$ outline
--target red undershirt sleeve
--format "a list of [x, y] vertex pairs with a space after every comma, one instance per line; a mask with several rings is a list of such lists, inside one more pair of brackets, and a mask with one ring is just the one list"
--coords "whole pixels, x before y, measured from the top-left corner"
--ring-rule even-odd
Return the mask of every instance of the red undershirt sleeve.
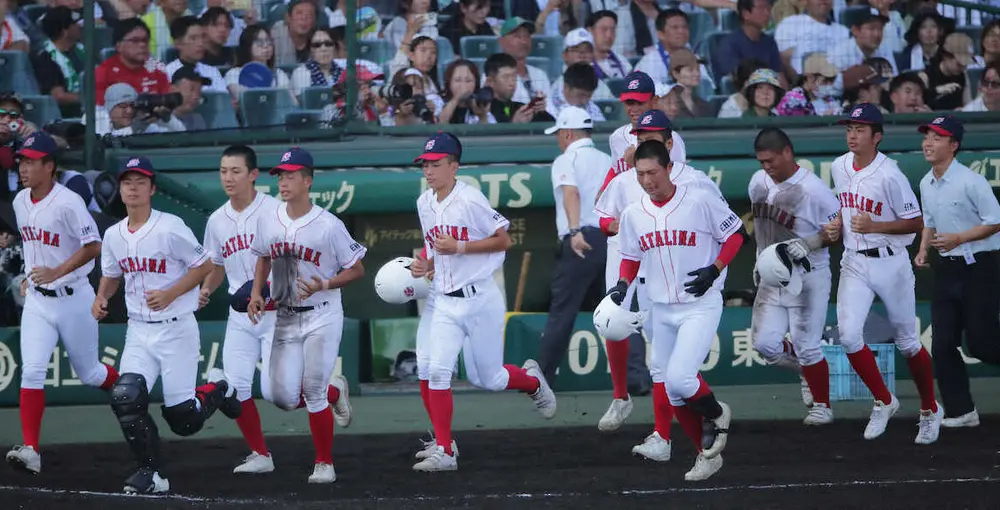
[[717, 256], [717, 261], [721, 262], [724, 267], [728, 266], [735, 257], [743, 244], [743, 235], [739, 233], [735, 233], [728, 238], [723, 244], [718, 257]]
[[620, 270], [619, 274], [620, 278], [623, 278], [630, 282], [634, 280], [637, 275], [640, 265], [640, 261], [629, 260], [623, 259], [620, 264]]
[[609, 229], [611, 224], [616, 220], [610, 217], [601, 217], [599, 221], [600, 230], [607, 236], [613, 236], [617, 234], [611, 233]]

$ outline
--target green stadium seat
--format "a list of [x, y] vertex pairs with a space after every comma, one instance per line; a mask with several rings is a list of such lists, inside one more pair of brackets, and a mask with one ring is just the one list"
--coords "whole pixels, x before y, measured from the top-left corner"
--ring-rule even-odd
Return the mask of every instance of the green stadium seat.
[[249, 89], [243, 92], [239, 102], [244, 121], [244, 127], [260, 127], [284, 125], [286, 114], [297, 109], [288, 90], [281, 88], [259, 88], [257, 89]]
[[446, 65], [455, 59], [455, 54], [453, 46], [450, 41], [450, 40], [444, 37], [438, 37], [437, 41], [437, 54], [438, 56], [437, 63]]
[[100, 26], [95, 28], [95, 46], [100, 49], [109, 48], [113, 46], [113, 29], [108, 26]]
[[972, 99], [978, 98], [979, 92], [979, 88], [985, 69], [980, 68], [978, 69], [967, 69], [968, 86]]
[[[550, 82], [553, 81], [562, 74], [561, 70], [562, 62], [560, 58], [557, 63], [559, 69], [554, 75], [551, 71], [552, 65], [552, 60], [545, 57], [539, 57], [529, 56], [526, 60], [526, 64], [540, 69], [545, 71], [550, 80]], [[548, 90], [544, 92], [548, 95]]]
[[60, 107], [53, 96], [43, 95], [22, 95], [21, 99], [24, 105], [24, 117], [29, 121], [40, 127], [62, 118]]
[[707, 98], [715, 94], [716, 86], [714, 82], [710, 77], [706, 76], [702, 76], [699, 87], [697, 91], [697, 95], [703, 98]]
[[721, 28], [725, 31], [734, 31], [740, 29], [740, 18], [738, 12], [734, 10], [726, 10], [721, 12]]
[[393, 57], [395, 53], [389, 41], [385, 40], [378, 40], [374, 41], [358, 41], [358, 58], [375, 62], [381, 64], [390, 61]]
[[303, 109], [310, 110], [314, 110], [321, 109], [327, 105], [332, 104], [332, 91], [330, 87], [310, 87], [303, 90], [300, 99], [300, 104]]
[[713, 117], [717, 117], [720, 111], [723, 104], [729, 99], [730, 95], [712, 95], [707, 100], [711, 106], [711, 112]]
[[286, 4], [280, 2], [271, 5], [267, 12], [265, 20], [265, 24], [269, 27], [273, 26], [276, 22], [284, 20], [287, 9]]
[[228, 92], [208, 91], [202, 91], [202, 104], [195, 110], [204, 117], [207, 126], [211, 129], [235, 129], [240, 127], [232, 104], [232, 97]]
[[706, 11], [700, 11], [702, 12], [688, 13], [688, 18], [690, 34], [689, 41], [691, 47], [697, 49], [704, 43], [709, 33], [713, 32], [716, 28], [716, 24], [711, 14]]
[[963, 33], [967, 35], [972, 39], [973, 45], [973, 54], [981, 53], [979, 50], [983, 31], [983, 27], [979, 26], [959, 26], [954, 30], [957, 32]]
[[532, 37], [532, 47], [529, 56], [534, 57], [543, 57], [549, 59], [550, 65], [546, 70], [550, 77], [555, 77], [561, 75], [563, 62], [561, 54], [563, 50], [563, 38], [558, 36], [544, 36], [536, 35]]
[[323, 127], [323, 109], [316, 110], [301, 110], [287, 113], [285, 117], [285, 124], [291, 129], [314, 129], [319, 127]]
[[461, 54], [463, 58], [470, 59], [480, 58], [484, 59], [496, 53], [500, 53], [500, 50], [497, 38], [492, 36], [466, 36], [461, 39]]
[[102, 62], [116, 54], [116, 49], [113, 47], [108, 47], [100, 50], [99, 59]]
[[608, 122], [620, 122], [626, 120], [626, 114], [623, 105], [619, 101], [611, 100], [604, 100], [600, 101], [593, 101], [598, 106]]
[[0, 90], [9, 91], [13, 91], [25, 95], [32, 95], [39, 94], [39, 89], [34, 74], [33, 68], [27, 54], [21, 51], [0, 51]]
[[720, 81], [720, 93], [726, 95], [730, 95], [736, 92], [736, 87], [732, 76], [724, 76]]

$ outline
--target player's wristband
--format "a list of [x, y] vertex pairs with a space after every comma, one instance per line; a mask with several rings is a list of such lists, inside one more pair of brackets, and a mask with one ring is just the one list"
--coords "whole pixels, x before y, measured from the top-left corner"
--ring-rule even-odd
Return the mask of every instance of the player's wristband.
[[466, 253], [466, 241], [458, 241], [457, 244], [457, 252], [460, 253]]
[[583, 231], [579, 228], [570, 228], [569, 231], [568, 235], [571, 237], [582, 232]]

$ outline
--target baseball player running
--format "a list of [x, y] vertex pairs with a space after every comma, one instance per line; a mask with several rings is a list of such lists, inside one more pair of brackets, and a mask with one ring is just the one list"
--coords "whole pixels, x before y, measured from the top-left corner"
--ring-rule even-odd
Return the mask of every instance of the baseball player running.
[[889, 420], [899, 409], [899, 401], [888, 390], [881, 376], [873, 354], [863, 340], [863, 326], [876, 293], [885, 305], [889, 320], [895, 329], [894, 342], [907, 361], [921, 400], [919, 430], [915, 440], [916, 444], [929, 444], [936, 441], [943, 413], [935, 399], [932, 362], [929, 355], [919, 342], [915, 319], [915, 278], [906, 250], [923, 226], [918, 202], [907, 180], [895, 162], [880, 152], [878, 146], [883, 137], [883, 116], [876, 105], [861, 102], [849, 110], [849, 116], [837, 122], [846, 125], [846, 136], [849, 152], [837, 158], [832, 165], [834, 188], [840, 201], [841, 215], [826, 226], [831, 240], [843, 239], [844, 249], [837, 301], [837, 315], [841, 342], [854, 369], [873, 393], [875, 403], [864, 433], [864, 439], [874, 439], [883, 434]]
[[411, 266], [412, 275], [419, 278], [434, 270], [435, 309], [431, 319], [428, 370], [428, 399], [437, 447], [433, 453], [414, 465], [413, 470], [429, 472], [458, 470], [457, 458], [453, 449], [451, 425], [453, 410], [451, 386], [452, 373], [465, 338], [471, 337], [466, 348], [467, 366], [475, 367], [477, 382], [470, 376], [470, 382], [490, 391], [517, 390], [527, 393], [545, 419], [555, 415], [556, 399], [535, 360], [527, 360], [523, 367], [503, 364], [503, 331], [506, 309], [502, 296], [492, 277], [493, 273], [501, 267], [511, 242], [507, 232], [509, 221], [493, 209], [480, 191], [457, 179], [462, 150], [458, 139], [449, 133], [437, 133], [426, 142], [423, 154], [414, 160], [421, 164], [429, 189], [417, 199], [417, 207], [429, 260], [416, 260]]
[[92, 306], [93, 317], [100, 320], [107, 316], [108, 300], [117, 292], [121, 279], [125, 280], [125, 299], [129, 320], [120, 364], [121, 375], [112, 388], [111, 405], [139, 467], [125, 482], [125, 493], [161, 493], [169, 491], [169, 483], [163, 471], [158, 428], [149, 413], [149, 393], [158, 378], [162, 377], [163, 417], [171, 429], [180, 436], [189, 436], [199, 431], [210, 416], [221, 407], [229, 417], [239, 416], [240, 406], [220, 369], [209, 371], [209, 384], [196, 388], [200, 348], [200, 334], [194, 314], [198, 306], [198, 285], [212, 269], [210, 257], [179, 217], [151, 209], [151, 200], [155, 190], [155, 171], [147, 157], [130, 158], [119, 172], [119, 192], [128, 216], [105, 231], [102, 249], [102, 278]]
[[269, 293], [278, 310], [270, 361], [271, 392], [275, 405], [286, 410], [298, 409], [301, 396], [309, 413], [309, 422], [316, 454], [313, 474], [308, 479], [308, 483], [332, 483], [337, 480], [332, 458], [334, 420], [344, 428], [350, 424], [352, 417], [346, 378], [338, 376], [331, 379], [339, 354], [344, 318], [340, 288], [365, 276], [362, 261], [367, 249], [353, 239], [340, 219], [311, 202], [309, 194], [313, 182], [314, 164], [311, 155], [303, 148], [295, 147], [283, 153], [280, 164], [269, 172], [278, 176], [278, 187], [285, 204], [277, 207], [274, 214], [261, 217], [250, 250], [257, 259], [248, 311], [249, 318], [255, 326], [264, 322], [264, 288], [271, 275]]
[[[797, 166], [792, 142], [781, 129], [767, 128], [758, 133], [753, 147], [762, 166], [752, 177], [748, 189], [754, 220], [754, 231], [758, 257], [765, 248], [785, 241], [789, 255], [801, 264], [803, 274], [795, 280], [801, 282], [801, 288], [782, 287], [759, 284], [754, 302], [751, 333], [755, 349], [770, 363], [797, 371], [804, 380], [803, 398], [810, 410], [804, 420], [805, 425], [824, 425], [834, 421], [829, 394], [829, 368], [820, 346], [828, 309], [831, 280], [828, 243], [823, 226], [836, 218], [840, 209], [839, 201], [827, 186], [811, 171]], [[786, 333], [790, 335], [791, 343], [785, 340]], [[755, 281], [761, 280], [755, 271]]]
[[[612, 289], [617, 283], [621, 258], [617, 236], [620, 216], [629, 205], [639, 202], [646, 194], [634, 171], [627, 171], [612, 179], [598, 200], [595, 210], [600, 217], [601, 230], [614, 242], [614, 250], [609, 250], [609, 261], [606, 273], [607, 287]], [[654, 417], [655, 421], [654, 432], [649, 435], [642, 444], [634, 446], [632, 452], [652, 460], [669, 461], [671, 451], [670, 432], [673, 411], [664, 388], [664, 375], [653, 354], [650, 370], [653, 382]], [[632, 411], [633, 405], [627, 391], [627, 365], [630, 339], [608, 339], [606, 346], [614, 392], [614, 399], [598, 425], [600, 431], [610, 431], [618, 429]], [[669, 153], [673, 145], [673, 127], [666, 115], [660, 110], [650, 110], [642, 114], [632, 132], [639, 142], [656, 141], [662, 143]], [[725, 203], [720, 190], [706, 174], [682, 162], [671, 161], [668, 166], [671, 182], [676, 186], [690, 186], [699, 188]], [[640, 270], [637, 294], [640, 310], [649, 310], [649, 297], [645, 284], [645, 270]], [[612, 262], [616, 266], [612, 273], [611, 266]], [[648, 319], [645, 328], [648, 334]]]
[[640, 144], [636, 151], [636, 177], [648, 195], [625, 208], [620, 221], [621, 264], [619, 283], [607, 293], [613, 304], [620, 305], [642, 264], [657, 268], [646, 272], [648, 298], [652, 304], [650, 328], [654, 358], [663, 378], [665, 391], [685, 434], [692, 440], [700, 453], [693, 468], [685, 474], [685, 481], [705, 480], [722, 468], [721, 453], [726, 446], [731, 414], [729, 406], [717, 400], [705, 381], [698, 377], [700, 368], [714, 340], [723, 309], [721, 273], [736, 255], [743, 243], [740, 219], [725, 203], [712, 194], [694, 186], [677, 187], [671, 181], [669, 152], [661, 140], [650, 140]]
[[[626, 84], [626, 89], [620, 96], [620, 100], [625, 106], [630, 122], [615, 130], [609, 137], [609, 142], [613, 164], [606, 178], [605, 185], [615, 175], [629, 169], [633, 166], [633, 157], [635, 148], [638, 143], [637, 138], [633, 130], [637, 125], [643, 113], [657, 108], [658, 96], [657, 92], [658, 88], [652, 79], [645, 73], [641, 71], [633, 71], [625, 78]], [[685, 145], [679, 134], [671, 131], [671, 137], [673, 141], [670, 151], [671, 161], [687, 161]]]
[[20, 341], [21, 363], [20, 416], [23, 442], [6, 454], [6, 461], [16, 468], [36, 475], [41, 469], [41, 458], [38, 452], [41, 424], [45, 406], [44, 385], [49, 362], [57, 342], [61, 339], [75, 373], [84, 384], [109, 390], [118, 378], [117, 370], [98, 361], [98, 325], [88, 310], [95, 294], [87, 276], [94, 267], [94, 260], [101, 250], [98, 228], [79, 195], [55, 182], [57, 146], [50, 136], [43, 132], [36, 132], [25, 140], [20, 151], [19, 175], [24, 188], [14, 199], [13, 207], [23, 242], [26, 277], [20, 289], [26, 300], [22, 311]]

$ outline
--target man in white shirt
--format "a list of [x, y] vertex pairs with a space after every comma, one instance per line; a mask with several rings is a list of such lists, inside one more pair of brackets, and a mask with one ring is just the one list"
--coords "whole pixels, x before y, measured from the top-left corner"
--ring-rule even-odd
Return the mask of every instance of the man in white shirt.
[[893, 75], [898, 74], [898, 69], [896, 65], [893, 53], [882, 44], [884, 29], [889, 20], [875, 9], [859, 13], [850, 21], [852, 38], [841, 41], [829, 50], [828, 55], [830, 61], [838, 70], [843, 71], [850, 67], [860, 64], [871, 58], [882, 58], [886, 60], [892, 65]]
[[[582, 28], [576, 28], [567, 33], [564, 39], [563, 51], [562, 55], [564, 63], [563, 73], [574, 64], [579, 63], [594, 64], [594, 39], [591, 33]], [[609, 88], [598, 78], [596, 89], [592, 91], [594, 100], [611, 100], [615, 99]], [[553, 82], [549, 95], [550, 98], [562, 92], [563, 88], [563, 75]], [[597, 122], [604, 120], [594, 118]], [[557, 116], [557, 113], [552, 116]]]
[[829, 21], [832, 7], [831, 0], [806, 0], [805, 13], [787, 17], [776, 26], [775, 39], [784, 59], [790, 59], [790, 63], [797, 73], [802, 73], [802, 65], [805, 58], [808, 54], [816, 52], [826, 52], [841, 42], [850, 37], [850, 32], [845, 26]]
[[632, 71], [630, 61], [622, 55], [615, 52], [613, 48], [615, 44], [618, 16], [611, 10], [601, 10], [591, 14], [586, 23], [586, 28], [592, 36], [594, 41], [594, 66], [600, 80], [622, 79]]
[[552, 88], [549, 79], [544, 70], [529, 65], [525, 62], [531, 51], [531, 37], [535, 29], [534, 23], [519, 17], [506, 19], [501, 28], [499, 44], [503, 52], [514, 57], [517, 64], [517, 87], [512, 98], [514, 102], [527, 103], [535, 97], [543, 96]]
[[[654, 50], [646, 54], [636, 65], [636, 70], [645, 72], [657, 83], [670, 83], [674, 81], [669, 73], [671, 52], [681, 49], [689, 49], [690, 30], [687, 15], [679, 9], [671, 8], [660, 12], [656, 19], [656, 34], [658, 41]], [[701, 76], [706, 77], [712, 76], [702, 63], [700, 67]]]
[[966, 112], [985, 112], [1000, 111], [1000, 62], [994, 61], [988, 65], [981, 79], [979, 86], [979, 95], [975, 100], [967, 104], [962, 110]]
[[560, 244], [557, 256], [557, 265], [551, 281], [551, 300], [546, 327], [542, 337], [539, 360], [542, 372], [551, 386], [554, 382], [557, 368], [562, 363], [568, 348], [576, 317], [590, 290], [598, 300], [604, 287], [602, 276], [607, 254], [607, 241], [599, 226], [599, 219], [593, 207], [606, 170], [611, 164], [611, 158], [596, 148], [592, 139], [593, 120], [585, 110], [571, 106], [561, 110], [555, 125], [545, 130], [546, 135], [556, 134], [558, 145], [563, 152], [552, 164], [552, 179], [556, 212], [556, 223]]
[[201, 62], [205, 55], [205, 28], [195, 16], [185, 16], [175, 20], [171, 27], [171, 35], [178, 53], [178, 58], [167, 64], [165, 71], [169, 79], [173, 80], [174, 73], [180, 68], [185, 65], [193, 66], [199, 75], [210, 80], [210, 84], [206, 85], [202, 89], [223, 92], [227, 92], [225, 81], [217, 68], [205, 64]]
[[5, 51], [20, 51], [28, 53], [30, 42], [29, 38], [20, 26], [13, 15], [9, 14], [8, 10], [14, 2], [4, 1], [0, 3], [0, 19], [2, 19], [2, 25], [0, 25], [0, 50]]

